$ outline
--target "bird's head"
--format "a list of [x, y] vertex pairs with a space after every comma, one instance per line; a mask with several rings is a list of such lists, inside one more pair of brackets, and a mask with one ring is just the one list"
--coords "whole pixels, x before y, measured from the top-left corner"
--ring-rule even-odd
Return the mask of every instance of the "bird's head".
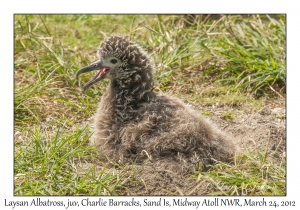
[[78, 80], [79, 75], [86, 72], [94, 71], [98, 71], [96, 75], [87, 83], [83, 87], [84, 91], [88, 89], [92, 85], [97, 82], [105, 78], [112, 80], [116, 80], [123, 88], [131, 85], [135, 83], [140, 83], [143, 79], [143, 77], [152, 79], [152, 69], [151, 65], [150, 60], [145, 52], [139, 46], [123, 37], [124, 36], [114, 35], [108, 38], [101, 43], [98, 52], [99, 59], [88, 66], [81, 69], [77, 72], [76, 77]]

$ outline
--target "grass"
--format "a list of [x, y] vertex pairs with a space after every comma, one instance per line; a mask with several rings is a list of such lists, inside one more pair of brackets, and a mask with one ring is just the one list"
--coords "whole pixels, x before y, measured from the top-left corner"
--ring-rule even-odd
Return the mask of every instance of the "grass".
[[[285, 16], [270, 17], [265, 15], [239, 16], [240, 15], [221, 16], [216, 19], [203, 15], [188, 16], [182, 15], [15, 15], [14, 22], [14, 108], [15, 142], [14, 159], [15, 195], [118, 195], [126, 189], [126, 184], [134, 180], [135, 171], [128, 171], [122, 166], [116, 166], [119, 170], [113, 170], [100, 157], [104, 155], [87, 144], [91, 131], [86, 127], [109, 81], [104, 81], [93, 87], [84, 94], [80, 87], [82, 83], [75, 80], [75, 74], [78, 69], [97, 59], [95, 51], [100, 41], [112, 33], [125, 34], [138, 43], [152, 56], [156, 71], [155, 91], [163, 91], [182, 98], [190, 103], [204, 106], [202, 114], [208, 116], [215, 115], [212, 111], [204, 108], [216, 104], [245, 111], [257, 112], [267, 100], [285, 97], [286, 74], [285, 51], [286, 44], [285, 31]], [[237, 158], [235, 165], [217, 164], [208, 172], [197, 172], [193, 177], [212, 183], [211, 195], [285, 195], [285, 159], [274, 165], [272, 155], [261, 161], [262, 150], [247, 151]], [[232, 111], [227, 111], [223, 117], [229, 121], [234, 119]], [[83, 75], [82, 84], [88, 80], [88, 75]]]
[[227, 112], [223, 114], [221, 118], [228, 121], [233, 121], [234, 119], [233, 112], [231, 111], [227, 111]]
[[23, 141], [16, 141], [15, 146], [15, 194], [18, 195], [105, 195], [119, 195], [119, 190], [124, 190], [127, 188], [123, 185], [134, 175], [135, 171], [125, 171], [121, 166], [117, 166], [120, 168], [118, 174], [111, 170], [107, 170], [107, 165], [100, 161], [99, 157], [104, 156], [93, 147], [88, 145], [88, 141], [90, 134], [86, 128], [80, 129], [78, 128], [69, 133], [61, 129], [57, 129], [56, 133], [51, 133], [39, 130], [39, 128], [34, 128], [31, 132], [27, 134]]
[[196, 178], [198, 182], [205, 180], [209, 182], [214, 190], [208, 195], [228, 195], [233, 196], [237, 195], [248, 196], [266, 196], [270, 195], [275, 196], [281, 195], [286, 195], [286, 183], [285, 156], [280, 157], [280, 162], [274, 162], [272, 157], [268, 157], [268, 152], [260, 150], [256, 151], [251, 150], [247, 150], [240, 156], [236, 157], [234, 165], [230, 165], [220, 162], [219, 162], [212, 167], [209, 172], [200, 172], [199, 174], [195, 173], [192, 177]]
[[[284, 88], [286, 83], [285, 76], [286, 57], [285, 48], [285, 23], [283, 19], [276, 20], [266, 15], [266, 17], [270, 22], [266, 25], [259, 16], [253, 16], [253, 18], [241, 24], [236, 23], [239, 19], [232, 19], [223, 22], [227, 32], [231, 36], [226, 36], [218, 40], [218, 45], [222, 48], [216, 49], [218, 56], [218, 60], [216, 65], [219, 64], [224, 72], [221, 76], [222, 77], [221, 82], [235, 83], [237, 87], [245, 88], [259, 95], [263, 95], [266, 93], [265, 89], [269, 88], [277, 93], [274, 89], [274, 86]], [[225, 65], [221, 64], [226, 60]], [[219, 71], [220, 68], [216, 68], [215, 70]]]

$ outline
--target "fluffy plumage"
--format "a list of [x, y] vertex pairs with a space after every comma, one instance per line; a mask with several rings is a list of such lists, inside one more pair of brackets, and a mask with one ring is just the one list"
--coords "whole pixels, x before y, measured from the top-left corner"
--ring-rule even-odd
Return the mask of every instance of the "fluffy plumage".
[[193, 172], [197, 163], [201, 162], [205, 164], [212, 163], [212, 159], [223, 161], [230, 161], [236, 149], [235, 143], [195, 111], [177, 98], [153, 91], [153, 69], [150, 59], [145, 51], [137, 45], [121, 36], [117, 35], [113, 35], [106, 39], [100, 46], [98, 50], [98, 54], [100, 59], [89, 66], [82, 69], [77, 73], [77, 76], [84, 72], [95, 70], [99, 70], [98, 74], [89, 82], [85, 85], [84, 89], [104, 78], [108, 78], [111, 80], [105, 93], [102, 98], [94, 118], [94, 133], [91, 139], [91, 143], [95, 144], [99, 149], [116, 161], [120, 161], [126, 163], [135, 161], [142, 162], [149, 159], [156, 167], [183, 173], [188, 173]]

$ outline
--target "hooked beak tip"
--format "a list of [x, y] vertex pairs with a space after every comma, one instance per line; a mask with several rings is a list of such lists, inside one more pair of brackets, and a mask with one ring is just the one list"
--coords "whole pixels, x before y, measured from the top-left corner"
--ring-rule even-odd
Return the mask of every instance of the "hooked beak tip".
[[76, 74], [76, 78], [77, 80], [79, 76], [82, 72], [83, 73], [99, 69], [100, 67], [101, 69], [102, 64], [102, 60], [99, 60], [87, 66], [80, 69]]
[[[77, 72], [76, 75], [76, 80], [78, 80], [80, 75], [80, 74], [92, 71], [101, 69], [102, 67], [102, 60], [99, 60], [95, 62], [85, 67], [84, 67]], [[93, 79], [83, 86], [83, 92], [84, 92], [93, 84], [98, 81], [99, 81], [98, 74], [93, 78]], [[100, 76], [101, 78], [101, 75]]]

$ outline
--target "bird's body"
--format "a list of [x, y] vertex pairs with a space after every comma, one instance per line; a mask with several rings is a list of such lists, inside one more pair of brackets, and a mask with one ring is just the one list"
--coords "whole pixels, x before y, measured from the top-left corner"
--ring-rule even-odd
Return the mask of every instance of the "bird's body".
[[98, 74], [85, 86], [85, 89], [94, 83], [104, 78], [109, 78], [111, 81], [107, 88], [106, 92], [102, 97], [98, 108], [94, 118], [94, 133], [90, 141], [97, 146], [100, 150], [116, 161], [120, 161], [124, 163], [150, 161], [160, 167], [182, 173], [186, 173], [193, 172], [197, 163], [212, 163], [212, 159], [223, 161], [230, 161], [236, 149], [235, 143], [194, 110], [180, 100], [174, 97], [159, 93], [153, 92], [153, 78], [151, 61], [145, 52], [137, 45], [121, 36], [116, 35], [108, 38], [100, 45], [99, 52], [100, 60], [87, 67], [80, 70], [76, 75], [93, 70], [100, 70]]

